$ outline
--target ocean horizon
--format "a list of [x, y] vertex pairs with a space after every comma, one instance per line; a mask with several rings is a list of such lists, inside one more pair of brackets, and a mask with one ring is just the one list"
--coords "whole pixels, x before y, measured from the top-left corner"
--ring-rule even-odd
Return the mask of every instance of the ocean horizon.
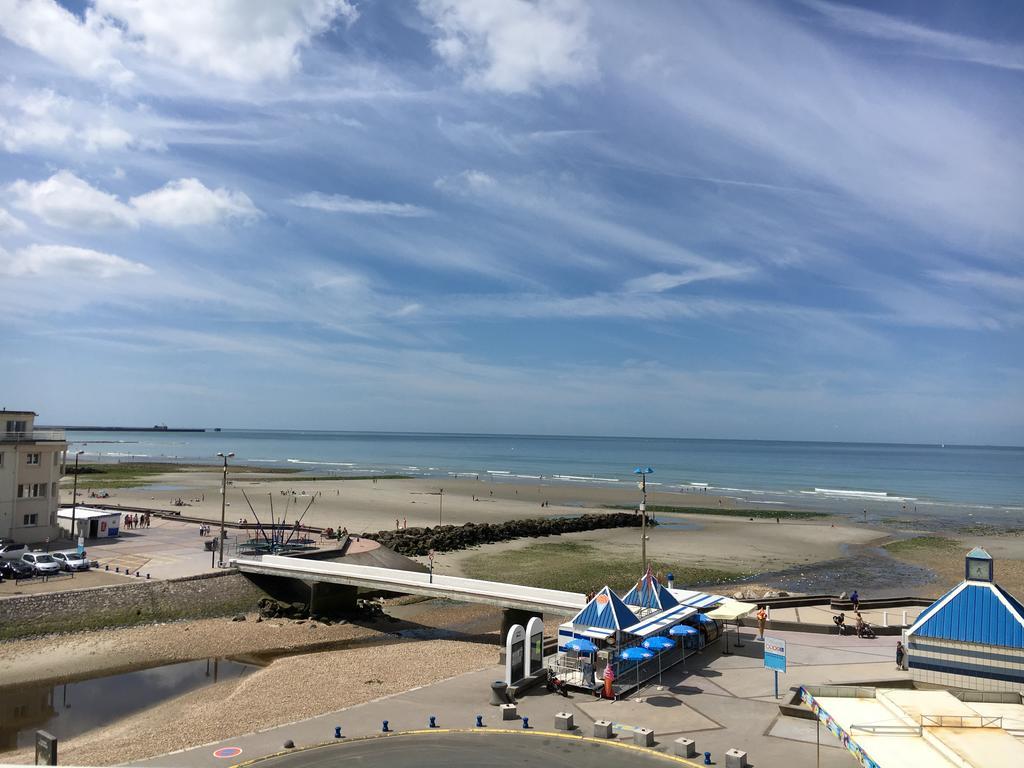
[[840, 511], [898, 512], [928, 510], [945, 518], [959, 510], [972, 517], [995, 517], [1004, 524], [1013, 513], [1024, 523], [1024, 447], [688, 438], [298, 430], [226, 429], [200, 432], [124, 431], [69, 431], [69, 442], [90, 461], [161, 461], [213, 463], [217, 452], [234, 451], [236, 465], [289, 467], [320, 475], [402, 474], [417, 477], [464, 477], [499, 482], [577, 483], [618, 486], [635, 483], [634, 466], [652, 466], [655, 472], [647, 478], [652, 491], [711, 494], [730, 497], [753, 507], [825, 508]]

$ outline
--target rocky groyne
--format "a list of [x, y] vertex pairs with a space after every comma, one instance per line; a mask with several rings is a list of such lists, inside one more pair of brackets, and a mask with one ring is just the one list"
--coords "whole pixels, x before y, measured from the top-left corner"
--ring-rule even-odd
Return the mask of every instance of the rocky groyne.
[[[364, 538], [374, 540], [396, 552], [408, 556], [425, 556], [432, 550], [436, 552], [456, 551], [479, 545], [501, 542], [521, 538], [534, 538], [601, 529], [624, 527], [641, 527], [641, 516], [632, 512], [589, 514], [565, 518], [540, 518], [509, 521], [495, 524], [470, 522], [460, 526], [417, 527], [393, 531], [380, 531], [374, 534], [365, 534]], [[652, 526], [657, 524], [649, 519], [647, 524]]]

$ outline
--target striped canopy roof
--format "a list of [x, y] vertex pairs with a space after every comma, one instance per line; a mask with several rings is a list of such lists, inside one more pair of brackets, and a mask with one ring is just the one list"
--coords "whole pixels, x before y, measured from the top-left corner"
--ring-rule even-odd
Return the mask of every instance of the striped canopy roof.
[[570, 622], [571, 624], [615, 630], [622, 630], [636, 623], [637, 618], [633, 611], [606, 585], [595, 596]]
[[628, 605], [662, 611], [677, 606], [679, 602], [665, 587], [660, 584], [654, 576], [649, 566], [647, 571], [622, 600]]

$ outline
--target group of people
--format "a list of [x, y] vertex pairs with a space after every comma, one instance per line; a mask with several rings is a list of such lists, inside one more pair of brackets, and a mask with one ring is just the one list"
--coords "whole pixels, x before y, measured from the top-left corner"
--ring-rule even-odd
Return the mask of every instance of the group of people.
[[124, 522], [125, 528], [129, 530], [141, 528], [149, 528], [151, 524], [151, 514], [147, 512], [144, 514], [134, 514], [136, 513], [129, 514], [124, 517]]
[[[859, 610], [860, 599], [857, 590], [854, 590], [849, 597], [853, 608], [855, 619], [854, 628], [858, 637], [871, 639], [876, 637], [876, 633], [869, 623], [865, 621]], [[836, 625], [840, 634], [846, 634], [847, 628], [845, 613], [842, 612], [837, 615], [833, 616], [833, 620]]]

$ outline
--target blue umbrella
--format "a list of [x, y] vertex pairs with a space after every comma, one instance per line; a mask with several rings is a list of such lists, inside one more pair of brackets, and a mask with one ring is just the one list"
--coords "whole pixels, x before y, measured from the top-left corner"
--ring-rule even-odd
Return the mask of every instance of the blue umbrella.
[[698, 622], [703, 623], [714, 623], [714, 619], [710, 618], [705, 614], [697, 614], [696, 618], [697, 618]]
[[646, 648], [638, 647], [629, 647], [620, 652], [620, 658], [629, 661], [644, 661], [654, 657], [654, 653]]
[[[645, 661], [654, 657], [654, 653], [646, 648], [640, 647], [631, 647], [624, 650], [620, 653], [620, 658], [629, 661]], [[639, 691], [640, 682], [639, 679], [639, 662], [636, 668], [637, 670], [637, 690]]]
[[694, 627], [685, 624], [681, 624], [672, 627], [670, 630], [670, 635], [679, 637], [680, 636], [685, 637], [699, 634], [699, 630]]
[[[666, 637], [660, 636], [655, 636], [643, 641], [643, 647], [653, 651], [662, 651], [676, 647], [676, 642]], [[659, 685], [662, 681], [662, 663], [661, 654], [658, 655], [659, 663]]]
[[663, 636], [656, 636], [643, 641], [643, 647], [652, 651], [660, 651], [675, 647], [676, 645], [675, 641]]
[[584, 638], [574, 638], [565, 644], [565, 648], [581, 653], [594, 653], [597, 649], [596, 645], [590, 641]]

